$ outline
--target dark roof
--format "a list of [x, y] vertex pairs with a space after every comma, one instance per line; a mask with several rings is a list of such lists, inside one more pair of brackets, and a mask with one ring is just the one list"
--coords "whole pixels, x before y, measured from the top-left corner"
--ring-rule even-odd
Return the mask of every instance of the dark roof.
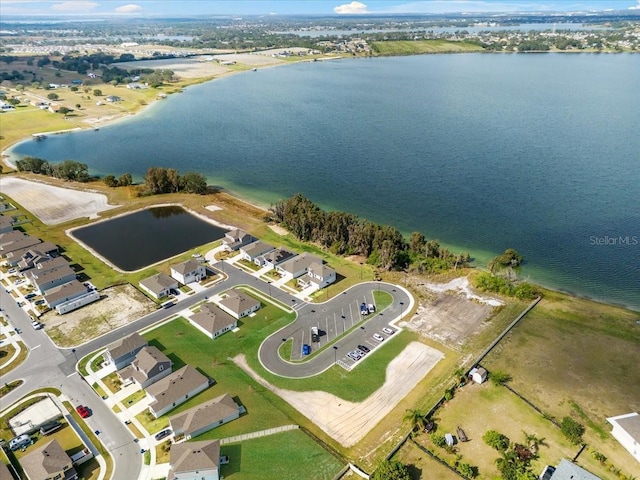
[[122, 339], [118, 344], [113, 347], [109, 349], [109, 353], [114, 361], [115, 360], [120, 357], [128, 354], [144, 346], [148, 345], [148, 342], [136, 332]]
[[187, 472], [192, 472], [198, 470], [218, 469], [220, 458], [220, 440], [212, 441], [184, 442], [176, 444], [172, 444], [170, 450], [170, 462], [171, 468], [167, 480], [173, 480], [176, 473]]

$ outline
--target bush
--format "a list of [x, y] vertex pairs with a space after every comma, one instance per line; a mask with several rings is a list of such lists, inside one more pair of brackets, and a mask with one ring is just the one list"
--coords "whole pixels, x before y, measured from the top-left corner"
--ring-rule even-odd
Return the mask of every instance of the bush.
[[582, 443], [582, 436], [585, 431], [585, 427], [570, 417], [566, 416], [562, 419], [560, 427], [562, 432], [572, 443], [576, 445]]
[[493, 384], [497, 386], [503, 385], [507, 383], [512, 380], [512, 378], [508, 373], [500, 371], [493, 371], [489, 373], [489, 377]]
[[506, 451], [510, 444], [509, 438], [502, 434], [498, 432], [493, 430], [489, 430], [483, 435], [483, 439], [486, 444], [495, 449], [499, 451]]
[[431, 439], [434, 445], [441, 448], [445, 446], [446, 444], [445, 436], [437, 434], [433, 433], [435, 434], [431, 434]]

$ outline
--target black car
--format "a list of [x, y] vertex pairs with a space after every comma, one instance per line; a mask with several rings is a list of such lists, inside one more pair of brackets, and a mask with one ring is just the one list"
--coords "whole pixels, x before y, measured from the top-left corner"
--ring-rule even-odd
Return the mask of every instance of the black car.
[[160, 440], [170, 435], [173, 432], [169, 429], [165, 429], [156, 434], [155, 437], [156, 440]]
[[365, 353], [365, 354], [370, 352], [370, 349], [364, 345], [358, 345], [358, 349]]

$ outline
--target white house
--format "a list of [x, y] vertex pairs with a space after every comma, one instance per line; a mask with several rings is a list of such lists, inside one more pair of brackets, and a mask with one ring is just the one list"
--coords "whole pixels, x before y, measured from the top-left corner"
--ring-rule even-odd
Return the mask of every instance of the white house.
[[189, 317], [189, 322], [197, 329], [212, 339], [216, 338], [224, 333], [237, 327], [237, 318], [224, 311], [212, 303], [204, 303], [201, 307], [199, 312]]
[[239, 289], [232, 289], [226, 292], [226, 295], [219, 303], [220, 308], [234, 317], [238, 319], [247, 316], [256, 311], [260, 308], [260, 302]]
[[185, 285], [194, 282], [198, 282], [205, 278], [206, 278], [206, 270], [204, 265], [193, 259], [188, 260], [171, 266], [170, 269], [172, 278]]
[[606, 419], [613, 426], [612, 435], [639, 463], [640, 461], [640, 415], [636, 412], [612, 417]]
[[234, 251], [245, 245], [250, 244], [256, 240], [249, 234], [239, 229], [235, 229], [226, 233], [224, 238], [222, 240], [222, 244], [227, 251]]
[[276, 271], [284, 278], [288, 279], [288, 280], [300, 277], [308, 272], [308, 268], [313, 264], [322, 264], [323, 262], [321, 258], [308, 253], [303, 253], [292, 258], [276, 266]]
[[217, 427], [236, 419], [245, 411], [244, 407], [238, 406], [229, 394], [225, 394], [180, 413], [170, 417], [170, 426], [176, 436], [184, 435], [186, 440], [190, 439]]
[[170, 469], [166, 480], [220, 480], [220, 440], [213, 441], [182, 442], [172, 444], [170, 448]]
[[158, 273], [139, 282], [140, 287], [154, 298], [159, 299], [169, 296], [172, 289], [178, 290], [178, 281], [163, 273]]
[[261, 241], [257, 241], [240, 248], [241, 258], [249, 262], [255, 263], [259, 266], [263, 266], [260, 259], [262, 255], [272, 251], [276, 248]]
[[200, 373], [192, 366], [186, 365], [186, 366], [166, 377], [162, 378], [151, 385], [146, 389], [147, 397], [151, 402], [149, 406], [149, 411], [157, 418], [163, 415], [178, 406], [207, 388], [210, 384], [209, 379]]
[[335, 282], [336, 278], [336, 271], [333, 269], [321, 263], [312, 263], [308, 268], [306, 275], [299, 277], [298, 282], [304, 287], [314, 286], [317, 290], [323, 288]]

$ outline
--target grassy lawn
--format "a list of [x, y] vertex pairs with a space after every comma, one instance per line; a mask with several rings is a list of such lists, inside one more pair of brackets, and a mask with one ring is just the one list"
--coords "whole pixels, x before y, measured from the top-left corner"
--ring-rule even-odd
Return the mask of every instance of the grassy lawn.
[[99, 386], [97, 382], [92, 385], [92, 388], [97, 392], [100, 397], [105, 398], [107, 397], [107, 395], [103, 388]]
[[425, 478], [431, 478], [441, 480], [460, 480], [460, 477], [421, 450], [416, 444], [409, 440], [401, 448], [392, 459], [399, 461], [405, 464], [409, 470], [412, 480], [419, 480]]
[[127, 408], [131, 407], [134, 404], [146, 397], [146, 393], [144, 389], [142, 389], [135, 392], [124, 399], [123, 398], [122, 404]]
[[83, 480], [96, 480], [99, 478], [100, 468], [98, 461], [94, 458], [80, 465], [75, 467], [75, 468], [79, 475]]
[[[487, 430], [495, 430], [505, 435], [513, 442], [525, 443], [524, 431], [545, 439], [545, 445], [540, 447], [538, 460], [532, 462], [533, 471], [539, 473], [545, 465], [557, 465], [561, 458], [572, 458], [581, 447], [572, 445], [562, 434], [558, 428], [515, 395], [505, 388], [496, 386], [486, 381], [483, 385], [470, 384], [456, 391], [454, 398], [435, 413], [438, 434], [451, 433], [455, 435], [457, 426], [462, 427], [470, 441], [457, 444], [458, 452], [463, 457], [462, 461], [478, 467], [480, 478], [497, 478], [499, 474], [494, 461], [500, 455], [481, 439]], [[443, 449], [434, 446], [427, 434], [421, 434], [416, 437], [416, 441], [435, 452], [447, 461], [455, 460], [455, 455], [445, 453]]]
[[485, 50], [480, 46], [469, 42], [461, 41], [452, 41], [436, 39], [432, 40], [427, 40], [407, 41], [399, 40], [379, 42], [371, 42], [372, 49], [380, 55], [409, 55], [435, 53], [451, 53], [474, 52], [480, 52]]
[[15, 381], [8, 383], [3, 384], [0, 388], [0, 398], [19, 386], [24, 382], [21, 380], [15, 380]]
[[114, 394], [120, 391], [120, 386], [121, 388], [122, 383], [116, 372], [113, 372], [106, 377], [102, 379], [103, 383], [106, 385], [110, 392]]
[[56, 439], [63, 449], [68, 453], [72, 454], [76, 453], [84, 448], [80, 439], [72, 427], [68, 423], [63, 420], [59, 420], [64, 426], [54, 433], [47, 436], [43, 436], [38, 432], [31, 434], [32, 439], [37, 440], [33, 445], [28, 447], [24, 452], [17, 450], [14, 453], [17, 459], [19, 459], [25, 455], [40, 447], [52, 440]]
[[[28, 350], [26, 346], [22, 341], [17, 342], [20, 346], [20, 351], [15, 359], [9, 364], [1, 368], [0, 369], [0, 377], [6, 374], [11, 371], [18, 366], [25, 360], [28, 355]], [[10, 344], [0, 349], [0, 352], [6, 350], [8, 355], [5, 358], [8, 360], [14, 354], [15, 348], [12, 344]]]
[[276, 478], [280, 480], [294, 480], [301, 479], [328, 480], [333, 479], [336, 474], [343, 466], [338, 460], [323, 449], [302, 431], [298, 430], [294, 430], [233, 444], [221, 446], [221, 454], [229, 456], [230, 464], [222, 466], [221, 472], [225, 479], [234, 480], [262, 480], [266, 478]]
[[155, 447], [156, 449], [156, 464], [168, 463], [170, 458], [169, 451], [170, 453], [171, 440], [166, 441], [166, 442], [159, 444]]
[[[148, 409], [138, 414], [135, 418], [136, 418], [142, 425], [149, 434], [154, 434], [168, 427], [169, 425], [169, 416], [163, 416], [157, 419], [155, 419]], [[169, 413], [174, 414], [175, 410]]]
[[[626, 474], [625, 465], [629, 465], [630, 455], [609, 435], [611, 428], [605, 417], [637, 411], [640, 394], [640, 369], [636, 368], [640, 361], [640, 330], [637, 325], [638, 313], [582, 299], [573, 298], [554, 292], [545, 292], [545, 297], [505, 339], [497, 350], [491, 353], [483, 363], [489, 369], [503, 370], [514, 377], [510, 385], [548, 414], [560, 419], [568, 414], [586, 427], [585, 441], [609, 458], [612, 463]], [[589, 470], [607, 478], [605, 473], [595, 466]], [[589, 455], [583, 454], [579, 459], [586, 459]]]
[[280, 345], [279, 350], [279, 356], [284, 359], [288, 361], [292, 360], [291, 359], [292, 350], [293, 344], [293, 339], [288, 339], [287, 341]]
[[136, 438], [143, 438], [144, 436], [142, 432], [132, 423], [128, 423], [127, 426]]

